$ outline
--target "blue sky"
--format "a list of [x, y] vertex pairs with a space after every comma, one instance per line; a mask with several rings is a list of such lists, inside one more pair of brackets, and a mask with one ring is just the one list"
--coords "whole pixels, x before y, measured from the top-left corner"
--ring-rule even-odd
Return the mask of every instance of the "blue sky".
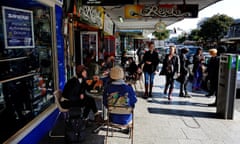
[[197, 27], [197, 23], [202, 19], [206, 17], [210, 17], [216, 14], [225, 14], [235, 19], [240, 18], [240, 0], [223, 0], [221, 1], [216, 3], [200, 11], [198, 15], [198, 18], [191, 18], [185, 19], [174, 24], [169, 26], [168, 28], [171, 29], [176, 28], [180, 28], [183, 30], [188, 32], [189, 31], [192, 29], [198, 28]]

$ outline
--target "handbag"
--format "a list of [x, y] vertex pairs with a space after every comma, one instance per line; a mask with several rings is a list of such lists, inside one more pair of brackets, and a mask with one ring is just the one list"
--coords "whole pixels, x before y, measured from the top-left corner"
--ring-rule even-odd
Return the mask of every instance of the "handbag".
[[162, 69], [159, 74], [160, 75], [166, 75], [165, 70]]
[[176, 72], [175, 71], [173, 78], [174, 80], [175, 78], [175, 80], [179, 78], [180, 75]]

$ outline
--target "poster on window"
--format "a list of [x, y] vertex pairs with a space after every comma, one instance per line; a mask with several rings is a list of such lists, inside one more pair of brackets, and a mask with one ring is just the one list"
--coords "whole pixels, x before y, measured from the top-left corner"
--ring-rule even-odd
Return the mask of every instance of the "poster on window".
[[33, 15], [32, 11], [14, 8], [8, 7], [3, 6], [2, 9], [3, 18], [4, 34], [5, 48], [9, 48], [7, 49], [14, 48], [34, 48], [35, 43], [34, 42], [33, 20]]

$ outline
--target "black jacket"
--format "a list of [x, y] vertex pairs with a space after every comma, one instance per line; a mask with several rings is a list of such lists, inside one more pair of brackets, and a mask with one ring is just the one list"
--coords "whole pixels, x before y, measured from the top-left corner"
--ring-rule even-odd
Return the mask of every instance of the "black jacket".
[[208, 79], [211, 79], [209, 80], [214, 79], [218, 79], [219, 67], [219, 57], [217, 56], [215, 57], [211, 57], [209, 60], [207, 67]]
[[163, 64], [162, 69], [160, 74], [169, 75], [174, 75], [175, 72], [180, 73], [180, 66], [179, 57], [178, 55], [174, 55], [170, 61], [169, 58], [169, 54], [167, 54], [164, 59], [163, 62]]
[[[143, 62], [142, 63], [144, 64], [143, 71], [145, 72], [152, 73], [157, 70], [157, 67], [159, 63], [158, 53], [155, 51], [152, 52], [152, 53], [149, 51], [148, 51], [144, 54], [143, 58]], [[153, 62], [150, 64], [146, 64], [146, 60], [147, 61]]]
[[86, 90], [87, 85], [84, 79], [81, 80], [81, 84], [78, 78], [74, 77], [72, 79], [68, 80], [68, 81], [64, 87], [62, 95], [63, 97], [69, 100], [70, 101], [65, 101], [61, 102], [61, 106], [64, 108], [68, 108], [67, 109], [71, 107], [82, 107], [85, 100], [85, 97], [82, 101], [80, 98], [80, 95], [85, 93], [85, 88]]
[[189, 62], [185, 54], [181, 54], [179, 57], [180, 61], [180, 75], [183, 75], [184, 76], [188, 74], [188, 66]]

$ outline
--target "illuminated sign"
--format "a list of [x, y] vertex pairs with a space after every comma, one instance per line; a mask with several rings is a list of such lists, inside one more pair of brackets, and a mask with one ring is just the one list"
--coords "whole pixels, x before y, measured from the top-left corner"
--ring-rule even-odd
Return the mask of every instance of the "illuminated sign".
[[162, 18], [175, 17], [181, 17], [196, 18], [198, 15], [198, 5], [181, 5], [168, 4], [164, 5], [129, 5], [125, 6], [125, 18], [132, 18], [151, 17], [158, 17]]

